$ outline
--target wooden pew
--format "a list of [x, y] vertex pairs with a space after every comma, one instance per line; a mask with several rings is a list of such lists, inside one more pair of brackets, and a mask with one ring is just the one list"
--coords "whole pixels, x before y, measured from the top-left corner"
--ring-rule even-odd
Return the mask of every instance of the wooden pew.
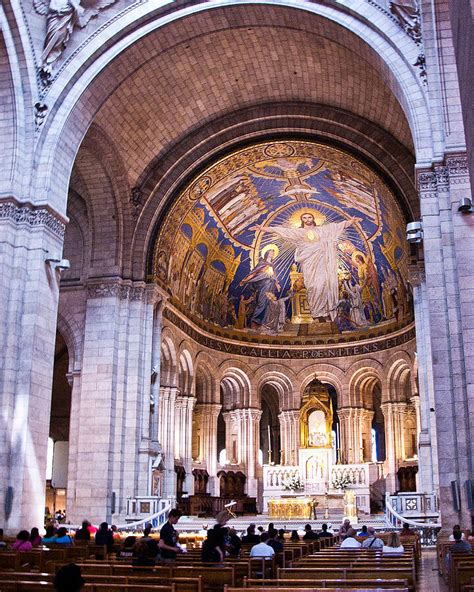
[[[356, 587], [374, 589], [372, 588], [387, 589], [408, 588], [407, 581], [402, 579], [380, 580], [372, 580], [368, 579], [354, 580], [327, 579], [325, 580], [315, 580], [310, 582], [316, 587], [331, 588], [339, 588]], [[282, 580], [274, 579], [256, 580], [244, 579], [244, 588], [255, 588], [261, 586], [265, 587], [292, 588], [307, 588], [308, 584], [308, 580]]]
[[[337, 592], [342, 590], [345, 592], [377, 592], [375, 591], [384, 592], [408, 592], [408, 588], [398, 588], [394, 589], [380, 588], [370, 588], [362, 589], [358, 587], [338, 588], [316, 587], [309, 587], [307, 588], [298, 588], [298, 592], [326, 592], [330, 591]], [[256, 587], [254, 588], [246, 588], [247, 592], [294, 592], [294, 587], [286, 588], [279, 588], [271, 587], [267, 588], [263, 587]], [[241, 588], [235, 588], [225, 587], [223, 592], [238, 592]]]

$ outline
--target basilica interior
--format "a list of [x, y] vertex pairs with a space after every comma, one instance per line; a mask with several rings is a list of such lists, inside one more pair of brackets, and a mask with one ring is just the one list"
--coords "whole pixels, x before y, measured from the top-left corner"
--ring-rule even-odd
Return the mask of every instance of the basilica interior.
[[472, 195], [472, 117], [469, 90], [472, 78], [463, 45], [470, 16], [444, 2], [239, 2], [132, 2], [117, 0], [81, 12], [69, 1], [67, 14], [29, 2], [10, 2], [1, 12], [0, 56], [7, 75], [0, 81], [5, 102], [5, 139], [0, 149], [2, 250], [3, 346], [0, 481], [0, 522], [8, 532], [43, 522], [44, 508], [65, 510], [68, 522], [76, 526], [85, 518], [122, 524], [157, 514], [164, 502], [190, 516], [213, 516], [229, 504], [237, 515], [262, 515], [276, 519], [341, 518], [367, 519], [388, 514], [449, 529], [455, 522], [471, 528], [472, 511], [473, 330], [474, 218], [464, 200]]

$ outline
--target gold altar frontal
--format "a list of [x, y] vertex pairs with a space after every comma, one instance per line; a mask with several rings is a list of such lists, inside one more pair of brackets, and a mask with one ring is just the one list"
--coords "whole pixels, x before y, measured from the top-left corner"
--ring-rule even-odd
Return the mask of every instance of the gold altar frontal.
[[268, 512], [269, 518], [276, 519], [311, 519], [313, 516], [313, 510], [314, 500], [310, 497], [295, 497], [272, 500], [268, 500]]

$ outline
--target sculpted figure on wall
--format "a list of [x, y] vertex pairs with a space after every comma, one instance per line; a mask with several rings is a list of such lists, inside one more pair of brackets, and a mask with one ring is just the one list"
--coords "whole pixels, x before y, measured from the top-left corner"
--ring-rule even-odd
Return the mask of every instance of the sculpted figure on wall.
[[118, 0], [33, 0], [33, 4], [37, 14], [46, 15], [46, 33], [41, 60], [41, 74], [45, 84], [50, 81], [54, 65], [65, 50], [75, 27], [84, 28], [92, 18], [98, 15], [101, 10], [115, 3]]

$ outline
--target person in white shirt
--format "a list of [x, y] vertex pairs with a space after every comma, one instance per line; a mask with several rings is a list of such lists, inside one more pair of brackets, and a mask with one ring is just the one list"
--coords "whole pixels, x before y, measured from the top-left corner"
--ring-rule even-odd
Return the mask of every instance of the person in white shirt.
[[353, 528], [349, 528], [349, 529], [346, 534], [346, 537], [342, 543], [340, 547], [341, 549], [354, 548], [359, 548], [361, 547], [361, 543], [354, 538], [356, 536], [356, 532]]
[[404, 553], [404, 548], [400, 541], [399, 533], [395, 532], [391, 532], [389, 535], [387, 544], [383, 546], [383, 554], [399, 554]]
[[262, 533], [260, 538], [261, 542], [253, 546], [250, 551], [250, 557], [254, 558], [259, 557], [267, 559], [271, 559], [275, 554], [275, 552], [273, 548], [267, 544], [269, 537], [268, 532]]
[[[453, 534], [450, 535], [448, 540], [451, 542], [453, 542], [456, 540], [454, 536], [454, 532], [456, 531], [460, 531], [461, 529], [460, 525], [458, 524], [457, 524], [453, 526]], [[463, 531], [462, 533], [461, 538], [461, 540], [465, 540], [465, 536]]]

